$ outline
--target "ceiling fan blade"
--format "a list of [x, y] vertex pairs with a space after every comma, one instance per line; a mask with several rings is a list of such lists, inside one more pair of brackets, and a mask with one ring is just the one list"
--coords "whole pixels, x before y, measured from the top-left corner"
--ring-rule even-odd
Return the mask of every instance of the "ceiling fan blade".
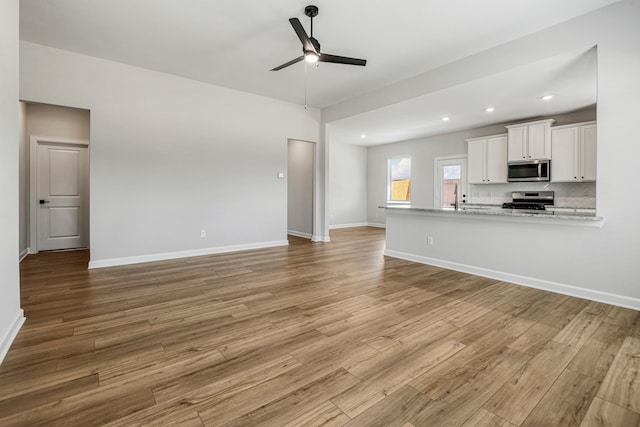
[[300, 56], [288, 62], [274, 68], [270, 71], [277, 71], [287, 67], [303, 60], [304, 56]]
[[318, 60], [321, 62], [335, 63], [351, 65], [365, 66], [367, 61], [363, 59], [360, 59], [340, 56], [322, 53], [321, 53]]
[[303, 45], [303, 51], [311, 51], [317, 54], [319, 53], [315, 47], [306, 33], [303, 27], [298, 18], [290, 18], [289, 20], [294, 30], [298, 36]]

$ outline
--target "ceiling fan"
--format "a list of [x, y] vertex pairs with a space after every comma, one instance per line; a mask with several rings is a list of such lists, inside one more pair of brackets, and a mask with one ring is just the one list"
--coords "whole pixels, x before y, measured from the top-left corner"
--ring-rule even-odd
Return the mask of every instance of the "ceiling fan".
[[277, 71], [287, 67], [303, 60], [303, 59], [309, 63], [324, 62], [364, 66], [366, 65], [366, 60], [321, 53], [320, 48], [320, 43], [313, 36], [313, 18], [318, 15], [318, 7], [314, 5], [308, 5], [304, 11], [306, 16], [310, 17], [311, 21], [311, 29], [310, 36], [308, 36], [298, 18], [292, 18], [288, 20], [302, 43], [303, 55], [300, 56], [288, 62], [274, 68], [270, 71]]

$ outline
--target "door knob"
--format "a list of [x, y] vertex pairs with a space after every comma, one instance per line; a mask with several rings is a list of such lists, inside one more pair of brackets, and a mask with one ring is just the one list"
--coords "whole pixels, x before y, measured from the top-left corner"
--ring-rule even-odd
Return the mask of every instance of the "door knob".
[[43, 205], [47, 203], [50, 203], [50, 201], [42, 199], [40, 199], [39, 202], [40, 205]]

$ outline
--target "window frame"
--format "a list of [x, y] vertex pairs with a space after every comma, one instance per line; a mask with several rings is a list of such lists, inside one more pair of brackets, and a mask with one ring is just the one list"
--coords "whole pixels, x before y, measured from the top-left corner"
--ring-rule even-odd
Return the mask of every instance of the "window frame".
[[391, 162], [395, 159], [401, 159], [408, 158], [410, 162], [409, 180], [410, 186], [413, 180], [413, 161], [412, 156], [407, 154], [408, 155], [395, 155], [387, 157], [387, 177], [386, 181], [387, 191], [386, 200], [387, 204], [411, 204], [411, 193], [409, 199], [410, 200], [391, 200], [392, 193], [392, 189]]

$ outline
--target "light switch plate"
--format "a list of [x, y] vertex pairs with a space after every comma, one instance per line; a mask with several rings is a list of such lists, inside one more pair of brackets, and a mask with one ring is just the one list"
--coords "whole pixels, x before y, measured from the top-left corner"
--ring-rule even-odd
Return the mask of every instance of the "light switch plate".
[[277, 177], [280, 179], [284, 179], [284, 172], [278, 172]]

